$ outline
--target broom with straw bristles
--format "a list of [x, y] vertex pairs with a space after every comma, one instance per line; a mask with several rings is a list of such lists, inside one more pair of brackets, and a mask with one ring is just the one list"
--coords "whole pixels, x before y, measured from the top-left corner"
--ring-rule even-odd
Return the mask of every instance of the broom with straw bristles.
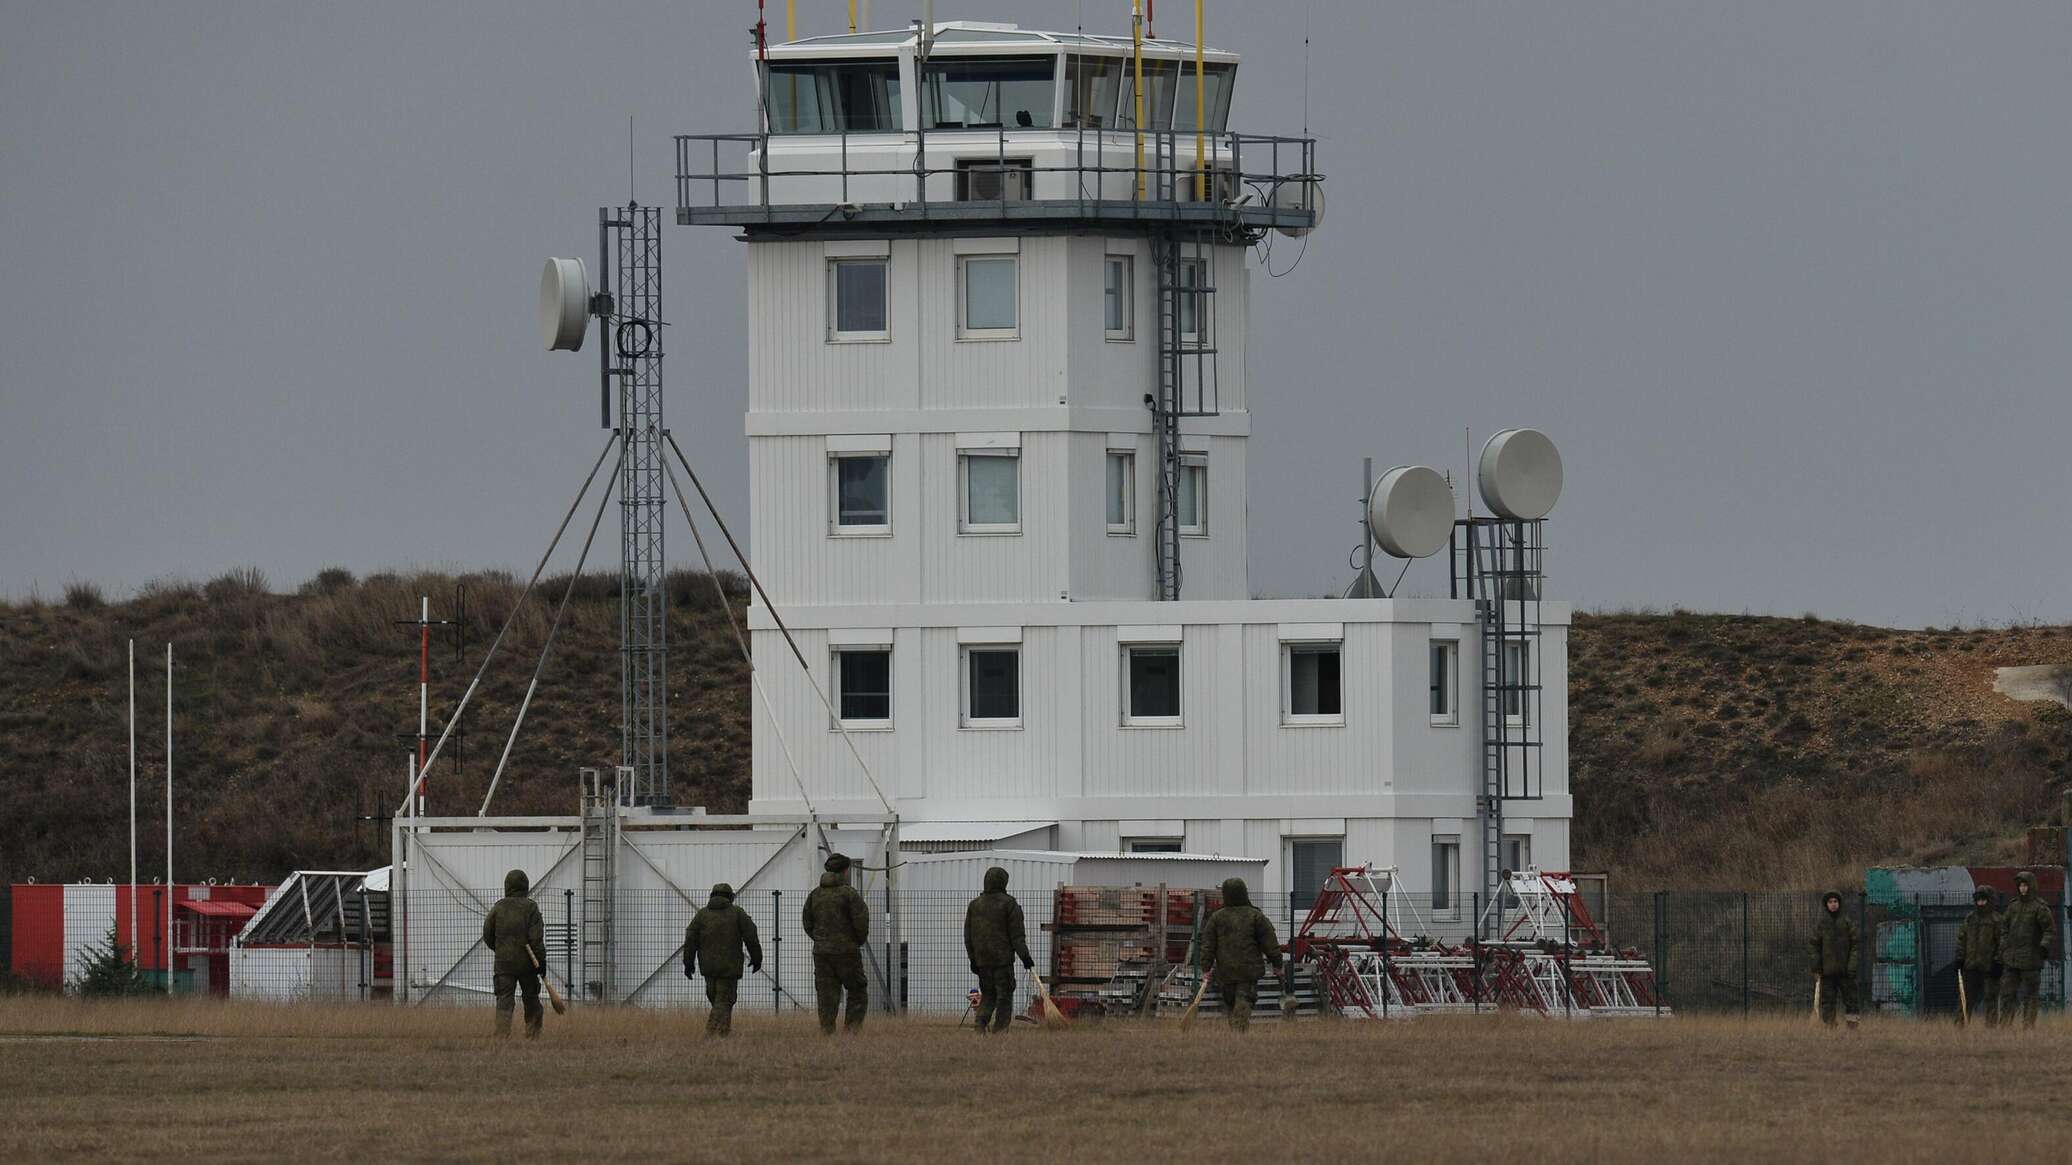
[[1056, 1029], [1069, 1025], [1069, 1020], [1053, 1000], [1041, 975], [1031, 966], [1029, 970], [1042, 1006], [1042, 1023], [1048, 1028]]
[[565, 1001], [554, 987], [540, 959], [528, 942], [526, 948], [547, 991], [552, 1008], [557, 1015], [565, 1015], [567, 1010]]

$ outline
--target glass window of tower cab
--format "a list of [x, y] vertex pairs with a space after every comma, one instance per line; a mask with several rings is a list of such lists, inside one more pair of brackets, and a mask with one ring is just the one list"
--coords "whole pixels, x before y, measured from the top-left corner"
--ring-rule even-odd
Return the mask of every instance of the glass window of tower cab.
[[1192, 43], [1146, 38], [1141, 49], [1142, 100], [1138, 94], [1139, 54], [1129, 36], [1032, 32], [1008, 25], [940, 22], [924, 57], [912, 29], [811, 37], [770, 46], [764, 72], [769, 133], [813, 135], [1018, 130], [1224, 132], [1237, 68], [1232, 54], [1204, 49], [1198, 63]]

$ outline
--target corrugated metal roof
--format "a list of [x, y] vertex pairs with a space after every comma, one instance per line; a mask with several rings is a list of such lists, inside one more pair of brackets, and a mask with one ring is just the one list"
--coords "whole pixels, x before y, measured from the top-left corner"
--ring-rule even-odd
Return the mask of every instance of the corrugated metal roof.
[[900, 823], [899, 834], [902, 843], [971, 842], [992, 842], [1038, 830], [1055, 827], [1059, 822], [1053, 820], [1034, 821], [969, 821]]
[[220, 917], [249, 918], [257, 912], [257, 908], [241, 902], [207, 899], [184, 899], [176, 901], [175, 906], [179, 909], [202, 915]]

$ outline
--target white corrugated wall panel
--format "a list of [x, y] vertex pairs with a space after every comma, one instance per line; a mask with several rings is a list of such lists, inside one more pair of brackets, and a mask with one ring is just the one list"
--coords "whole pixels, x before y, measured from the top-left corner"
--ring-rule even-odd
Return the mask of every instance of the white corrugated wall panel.
[[[116, 887], [105, 884], [69, 884], [64, 887], [63, 940], [63, 962], [65, 983], [69, 983], [83, 976], [91, 960], [92, 949], [106, 943], [113, 931], [116, 915]], [[140, 920], [140, 935], [150, 935], [149, 919]], [[129, 936], [123, 935], [120, 940], [126, 944]], [[139, 895], [149, 902], [149, 895]]]
[[962, 658], [955, 628], [925, 628], [922, 637], [924, 666], [935, 676], [946, 677], [941, 698], [930, 700], [925, 724], [930, 797], [955, 803], [984, 798], [1046, 798], [1056, 796], [1071, 745], [1060, 694], [1071, 689], [1059, 680], [1064, 662], [1059, 653], [1059, 628], [1035, 627], [1026, 629], [1021, 647], [1021, 728], [965, 728], [961, 726], [961, 688], [948, 686], [958, 682]]
[[1236, 628], [1184, 626], [1181, 653], [1182, 728], [1123, 727], [1123, 654], [1115, 627], [1085, 629], [1080, 654], [1085, 686], [1083, 701], [1087, 794], [1093, 796], [1183, 796], [1201, 794], [1200, 774], [1217, 772], [1215, 709], [1222, 707], [1222, 690], [1242, 677], [1222, 674], [1216, 664], [1220, 638]]

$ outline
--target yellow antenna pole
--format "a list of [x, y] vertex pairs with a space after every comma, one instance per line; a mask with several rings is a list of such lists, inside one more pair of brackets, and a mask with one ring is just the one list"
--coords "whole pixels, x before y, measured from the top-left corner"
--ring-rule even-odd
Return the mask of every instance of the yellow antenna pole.
[[786, 0], [786, 41], [792, 41], [797, 39], [796, 20], [796, 0]]
[[1195, 47], [1196, 113], [1197, 131], [1196, 135], [1197, 197], [1198, 201], [1207, 201], [1207, 187], [1205, 141], [1205, 94], [1203, 70], [1203, 26], [1204, 0], [1195, 0], [1195, 10], [1197, 30]]
[[1142, 49], [1143, 41], [1143, 0], [1132, 0], [1132, 19], [1134, 63], [1134, 115], [1136, 186], [1136, 198], [1143, 201], [1146, 193], [1145, 183], [1143, 125], [1145, 110]]
[[848, 7], [848, 21], [849, 31], [852, 35], [858, 31], [858, 7], [857, 0], [849, 0]]

